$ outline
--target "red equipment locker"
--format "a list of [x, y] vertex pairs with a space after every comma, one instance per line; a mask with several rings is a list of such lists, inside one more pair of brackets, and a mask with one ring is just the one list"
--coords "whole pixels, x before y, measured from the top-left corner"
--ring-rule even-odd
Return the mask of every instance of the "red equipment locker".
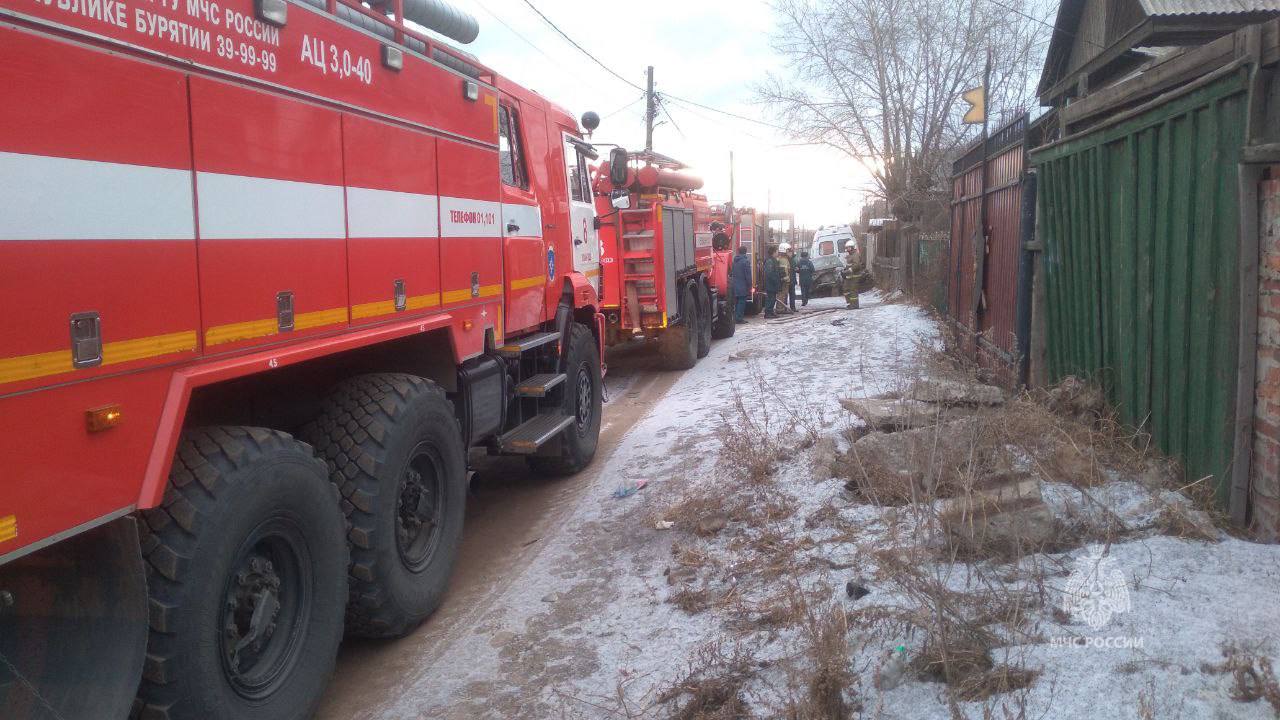
[[427, 134], [348, 114], [343, 116], [343, 136], [348, 234], [348, 253], [352, 324], [375, 323], [403, 315], [421, 314], [440, 305], [440, 266], [439, 209], [435, 138]]
[[291, 339], [348, 324], [346, 234], [344, 211], [340, 115], [329, 110], [274, 95], [197, 77], [191, 77], [192, 130], [196, 175], [203, 341], [207, 354], [278, 341], [283, 332]]

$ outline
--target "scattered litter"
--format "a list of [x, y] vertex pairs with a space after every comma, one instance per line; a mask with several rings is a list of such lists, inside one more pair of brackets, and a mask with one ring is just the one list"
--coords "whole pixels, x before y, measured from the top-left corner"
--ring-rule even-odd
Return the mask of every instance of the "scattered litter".
[[666, 530], [670, 529], [674, 526], [674, 522], [667, 520], [658, 520], [655, 524], [655, 529], [660, 530]]
[[615, 498], [619, 499], [629, 497], [645, 487], [647, 484], [647, 479], [640, 479], [636, 480], [628, 480], [616, 488], [612, 495]]
[[841, 326], [845, 324], [845, 319], [838, 319], [831, 321], [830, 325], [837, 326]]
[[860, 579], [856, 579], [847, 581], [845, 588], [847, 595], [853, 600], [859, 600], [871, 593], [870, 591]]
[[901, 683], [907, 666], [905, 646], [900, 645], [895, 648], [886, 662], [881, 668], [878, 674], [878, 690], [889, 690], [895, 688]]

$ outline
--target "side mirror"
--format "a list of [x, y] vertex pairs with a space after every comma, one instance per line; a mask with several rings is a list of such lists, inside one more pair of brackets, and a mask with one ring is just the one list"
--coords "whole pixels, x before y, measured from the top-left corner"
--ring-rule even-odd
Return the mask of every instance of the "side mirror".
[[630, 209], [631, 205], [630, 200], [630, 193], [625, 189], [619, 189], [611, 190], [610, 197], [611, 205], [616, 210], [623, 210]]
[[610, 179], [613, 185], [618, 186], [622, 186], [626, 184], [628, 177], [629, 156], [627, 152], [624, 148], [618, 147], [610, 151], [609, 159], [610, 167]]

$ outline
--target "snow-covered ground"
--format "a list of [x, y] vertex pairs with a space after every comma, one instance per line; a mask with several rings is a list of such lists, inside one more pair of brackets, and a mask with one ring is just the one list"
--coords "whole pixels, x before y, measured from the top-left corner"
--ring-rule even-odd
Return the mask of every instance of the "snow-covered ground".
[[[1026, 590], [1040, 596], [1018, 629], [996, 628], [995, 662], [1040, 672], [1027, 689], [971, 701], [949, 699], [946, 685], [905, 672], [900, 683], [891, 682], [885, 658], [899, 644], [909, 658], [921, 652], [922, 634], [867, 622], [878, 607], [912, 610], [911, 598], [878, 574], [877, 551], [903, 546], [908, 509], [888, 509], [854, 500], [829, 470], [832, 453], [849, 448], [847, 429], [858, 422], [841, 409], [837, 399], [891, 391], [919, 373], [922, 350], [938, 344], [937, 328], [923, 311], [908, 305], [885, 305], [871, 292], [859, 311], [843, 311], [839, 298], [812, 301], [807, 313], [770, 322], [755, 318], [679, 379], [608, 458], [598, 481], [584, 491], [561, 531], [537, 543], [540, 548], [502, 595], [476, 610], [469, 634], [435, 655], [445, 660], [411, 674], [368, 718], [475, 718], [786, 717], [807, 698], [814, 632], [824, 618], [841, 617], [848, 665], [843, 698], [850, 717], [888, 718], [1003, 717], [1054, 718], [1265, 718], [1277, 715], [1265, 699], [1247, 703], [1232, 698], [1234, 675], [1220, 671], [1225, 645], [1273, 662], [1280, 659], [1280, 548], [1228, 538], [1209, 543], [1145, 533], [1121, 538], [1106, 548], [1100, 576], [1113, 597], [1122, 589], [1127, 603], [1110, 605], [1098, 630], [1062, 609], [1062, 594], [1076, 578], [1077, 561], [1105, 548], [1085, 545], [1004, 568], [992, 562], [930, 566], [925, 575], [963, 594], [981, 577], [1000, 576], [1004, 588], [1017, 586], [1029, 561], [1041, 569]], [[757, 422], [761, 445], [777, 443], [785, 450], [768, 483], [745, 483], [722, 439], [742, 426], [736, 402]], [[732, 674], [737, 706], [713, 697], [700, 716], [690, 706], [689, 679], [714, 679], [715, 673]], [[702, 514], [717, 521], [699, 534], [688, 524], [689, 498], [702, 498]], [[640, 479], [645, 489], [618, 500], [612, 492]], [[1070, 503], [1070, 491], [1045, 491], [1050, 504]], [[870, 592], [855, 601], [845, 591], [851, 579]], [[1142, 503], [1115, 491], [1117, 505]]]

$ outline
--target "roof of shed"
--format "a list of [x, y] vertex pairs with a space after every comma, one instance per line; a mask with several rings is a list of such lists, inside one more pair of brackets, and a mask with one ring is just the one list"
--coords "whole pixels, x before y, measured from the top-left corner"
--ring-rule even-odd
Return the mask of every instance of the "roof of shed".
[[1214, 14], [1229, 14], [1280, 11], [1280, 0], [1138, 0], [1147, 14], [1153, 16], [1176, 16]]
[[[1137, 0], [1148, 20], [1173, 22], [1182, 17], [1217, 18], [1221, 21], [1213, 23], [1215, 29], [1204, 28], [1209, 37], [1223, 34], [1236, 26], [1259, 20], [1280, 13], [1280, 0]], [[1039, 85], [1038, 92], [1042, 94], [1065, 74], [1067, 61], [1088, 0], [1061, 0]], [[1163, 36], [1148, 38], [1165, 44], [1182, 44]], [[1204, 41], [1204, 36], [1188, 40], [1193, 43]]]

